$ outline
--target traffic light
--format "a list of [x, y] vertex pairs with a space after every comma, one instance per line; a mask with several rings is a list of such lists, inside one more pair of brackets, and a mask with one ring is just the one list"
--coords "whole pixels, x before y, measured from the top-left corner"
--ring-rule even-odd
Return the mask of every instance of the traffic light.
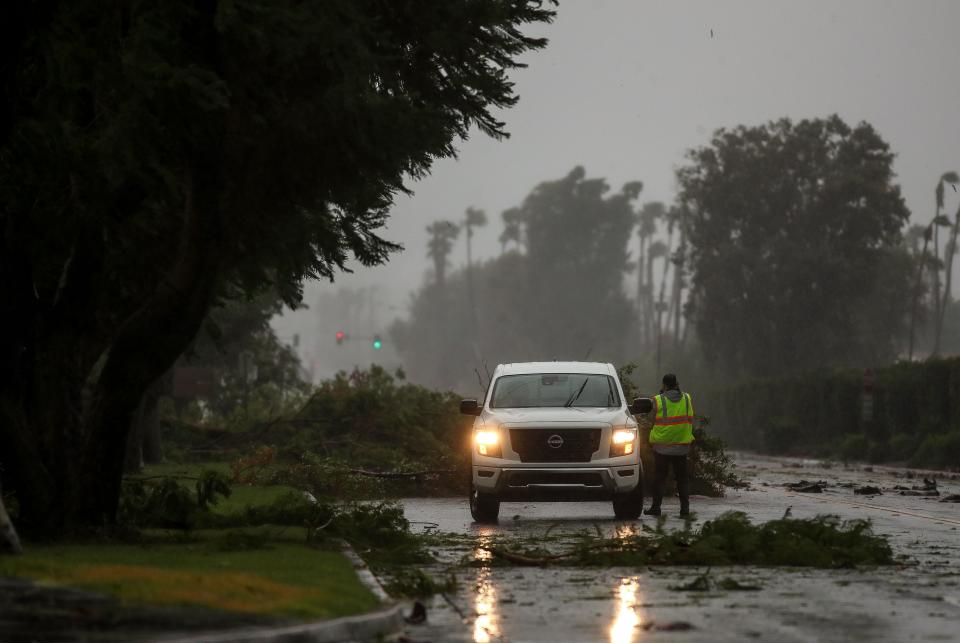
[[379, 350], [381, 349], [383, 344], [382, 343], [381, 337], [379, 335], [375, 335], [373, 339], [373, 343], [372, 345], [374, 349], [375, 350]]
[[335, 335], [337, 344], [341, 346], [346, 338], [346, 334], [343, 330], [338, 330]]

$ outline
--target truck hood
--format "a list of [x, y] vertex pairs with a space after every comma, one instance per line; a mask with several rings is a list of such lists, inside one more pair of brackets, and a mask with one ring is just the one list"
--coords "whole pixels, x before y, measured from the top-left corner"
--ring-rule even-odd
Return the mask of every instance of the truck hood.
[[534, 408], [486, 409], [480, 419], [486, 424], [531, 424], [562, 423], [567, 422], [580, 424], [591, 423], [604, 423], [616, 426], [631, 425], [635, 424], [633, 418], [623, 408], [571, 408]]

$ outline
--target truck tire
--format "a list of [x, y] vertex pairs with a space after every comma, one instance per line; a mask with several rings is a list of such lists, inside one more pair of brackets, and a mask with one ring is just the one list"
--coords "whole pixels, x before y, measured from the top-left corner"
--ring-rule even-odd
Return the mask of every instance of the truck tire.
[[496, 523], [498, 519], [500, 505], [500, 501], [494, 496], [479, 492], [471, 483], [470, 502], [470, 511], [473, 518], [476, 522], [485, 523]]
[[617, 519], [626, 520], [635, 520], [639, 518], [642, 513], [644, 500], [642, 480], [637, 485], [635, 489], [627, 493], [614, 496], [613, 503], [614, 513]]

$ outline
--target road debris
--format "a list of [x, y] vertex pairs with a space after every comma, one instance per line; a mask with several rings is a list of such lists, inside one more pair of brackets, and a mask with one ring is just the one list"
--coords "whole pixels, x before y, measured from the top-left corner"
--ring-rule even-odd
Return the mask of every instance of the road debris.
[[734, 591], [758, 591], [763, 588], [758, 585], [754, 585], [744, 584], [732, 578], [713, 579], [709, 570], [698, 576], [692, 581], [683, 585], [670, 586], [669, 589], [676, 591], [684, 591], [707, 592], [715, 590]]
[[854, 494], [859, 495], [882, 495], [882, 492], [879, 487], [875, 486], [868, 485], [854, 488]]
[[506, 539], [477, 547], [492, 556], [474, 559], [472, 564], [480, 566], [502, 563], [524, 566], [592, 566], [667, 565], [781, 565], [828, 568], [849, 568], [861, 565], [884, 565], [893, 563], [892, 551], [885, 537], [873, 533], [865, 520], [842, 521], [836, 516], [823, 515], [807, 519], [784, 518], [754, 525], [743, 512], [727, 512], [706, 523], [697, 531], [688, 525], [682, 530], [666, 531], [659, 525], [654, 529], [645, 528], [635, 533], [608, 538], [586, 531], [577, 535], [569, 550], [558, 553], [544, 549], [540, 539]]
[[412, 608], [410, 615], [404, 617], [405, 622], [409, 624], [420, 624], [425, 622], [427, 617], [427, 611], [425, 605], [419, 601], [415, 601]]
[[923, 484], [919, 486], [914, 486], [908, 489], [907, 489], [899, 485], [894, 489], [900, 489], [900, 495], [909, 496], [935, 497], [940, 495], [935, 478], [934, 479], [923, 478]]
[[641, 626], [646, 631], [654, 630], [657, 631], [688, 631], [696, 628], [688, 622], [678, 621], [663, 623], [659, 623], [655, 621], [648, 621]]
[[950, 494], [940, 499], [940, 502], [951, 503], [960, 503], [960, 494]]
[[803, 493], [822, 493], [827, 486], [827, 482], [821, 480], [819, 481], [812, 482], [805, 480], [799, 480], [801, 481], [786, 484], [785, 486], [792, 491]]

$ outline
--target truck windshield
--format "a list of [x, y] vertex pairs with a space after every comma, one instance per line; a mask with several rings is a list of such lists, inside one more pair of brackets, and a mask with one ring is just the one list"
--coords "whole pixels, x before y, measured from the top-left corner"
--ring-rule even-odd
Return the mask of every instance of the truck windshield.
[[551, 373], [541, 374], [508, 375], [498, 378], [495, 383], [490, 406], [496, 408], [573, 407], [616, 407], [620, 405], [619, 393], [612, 377], [600, 374], [565, 374]]

